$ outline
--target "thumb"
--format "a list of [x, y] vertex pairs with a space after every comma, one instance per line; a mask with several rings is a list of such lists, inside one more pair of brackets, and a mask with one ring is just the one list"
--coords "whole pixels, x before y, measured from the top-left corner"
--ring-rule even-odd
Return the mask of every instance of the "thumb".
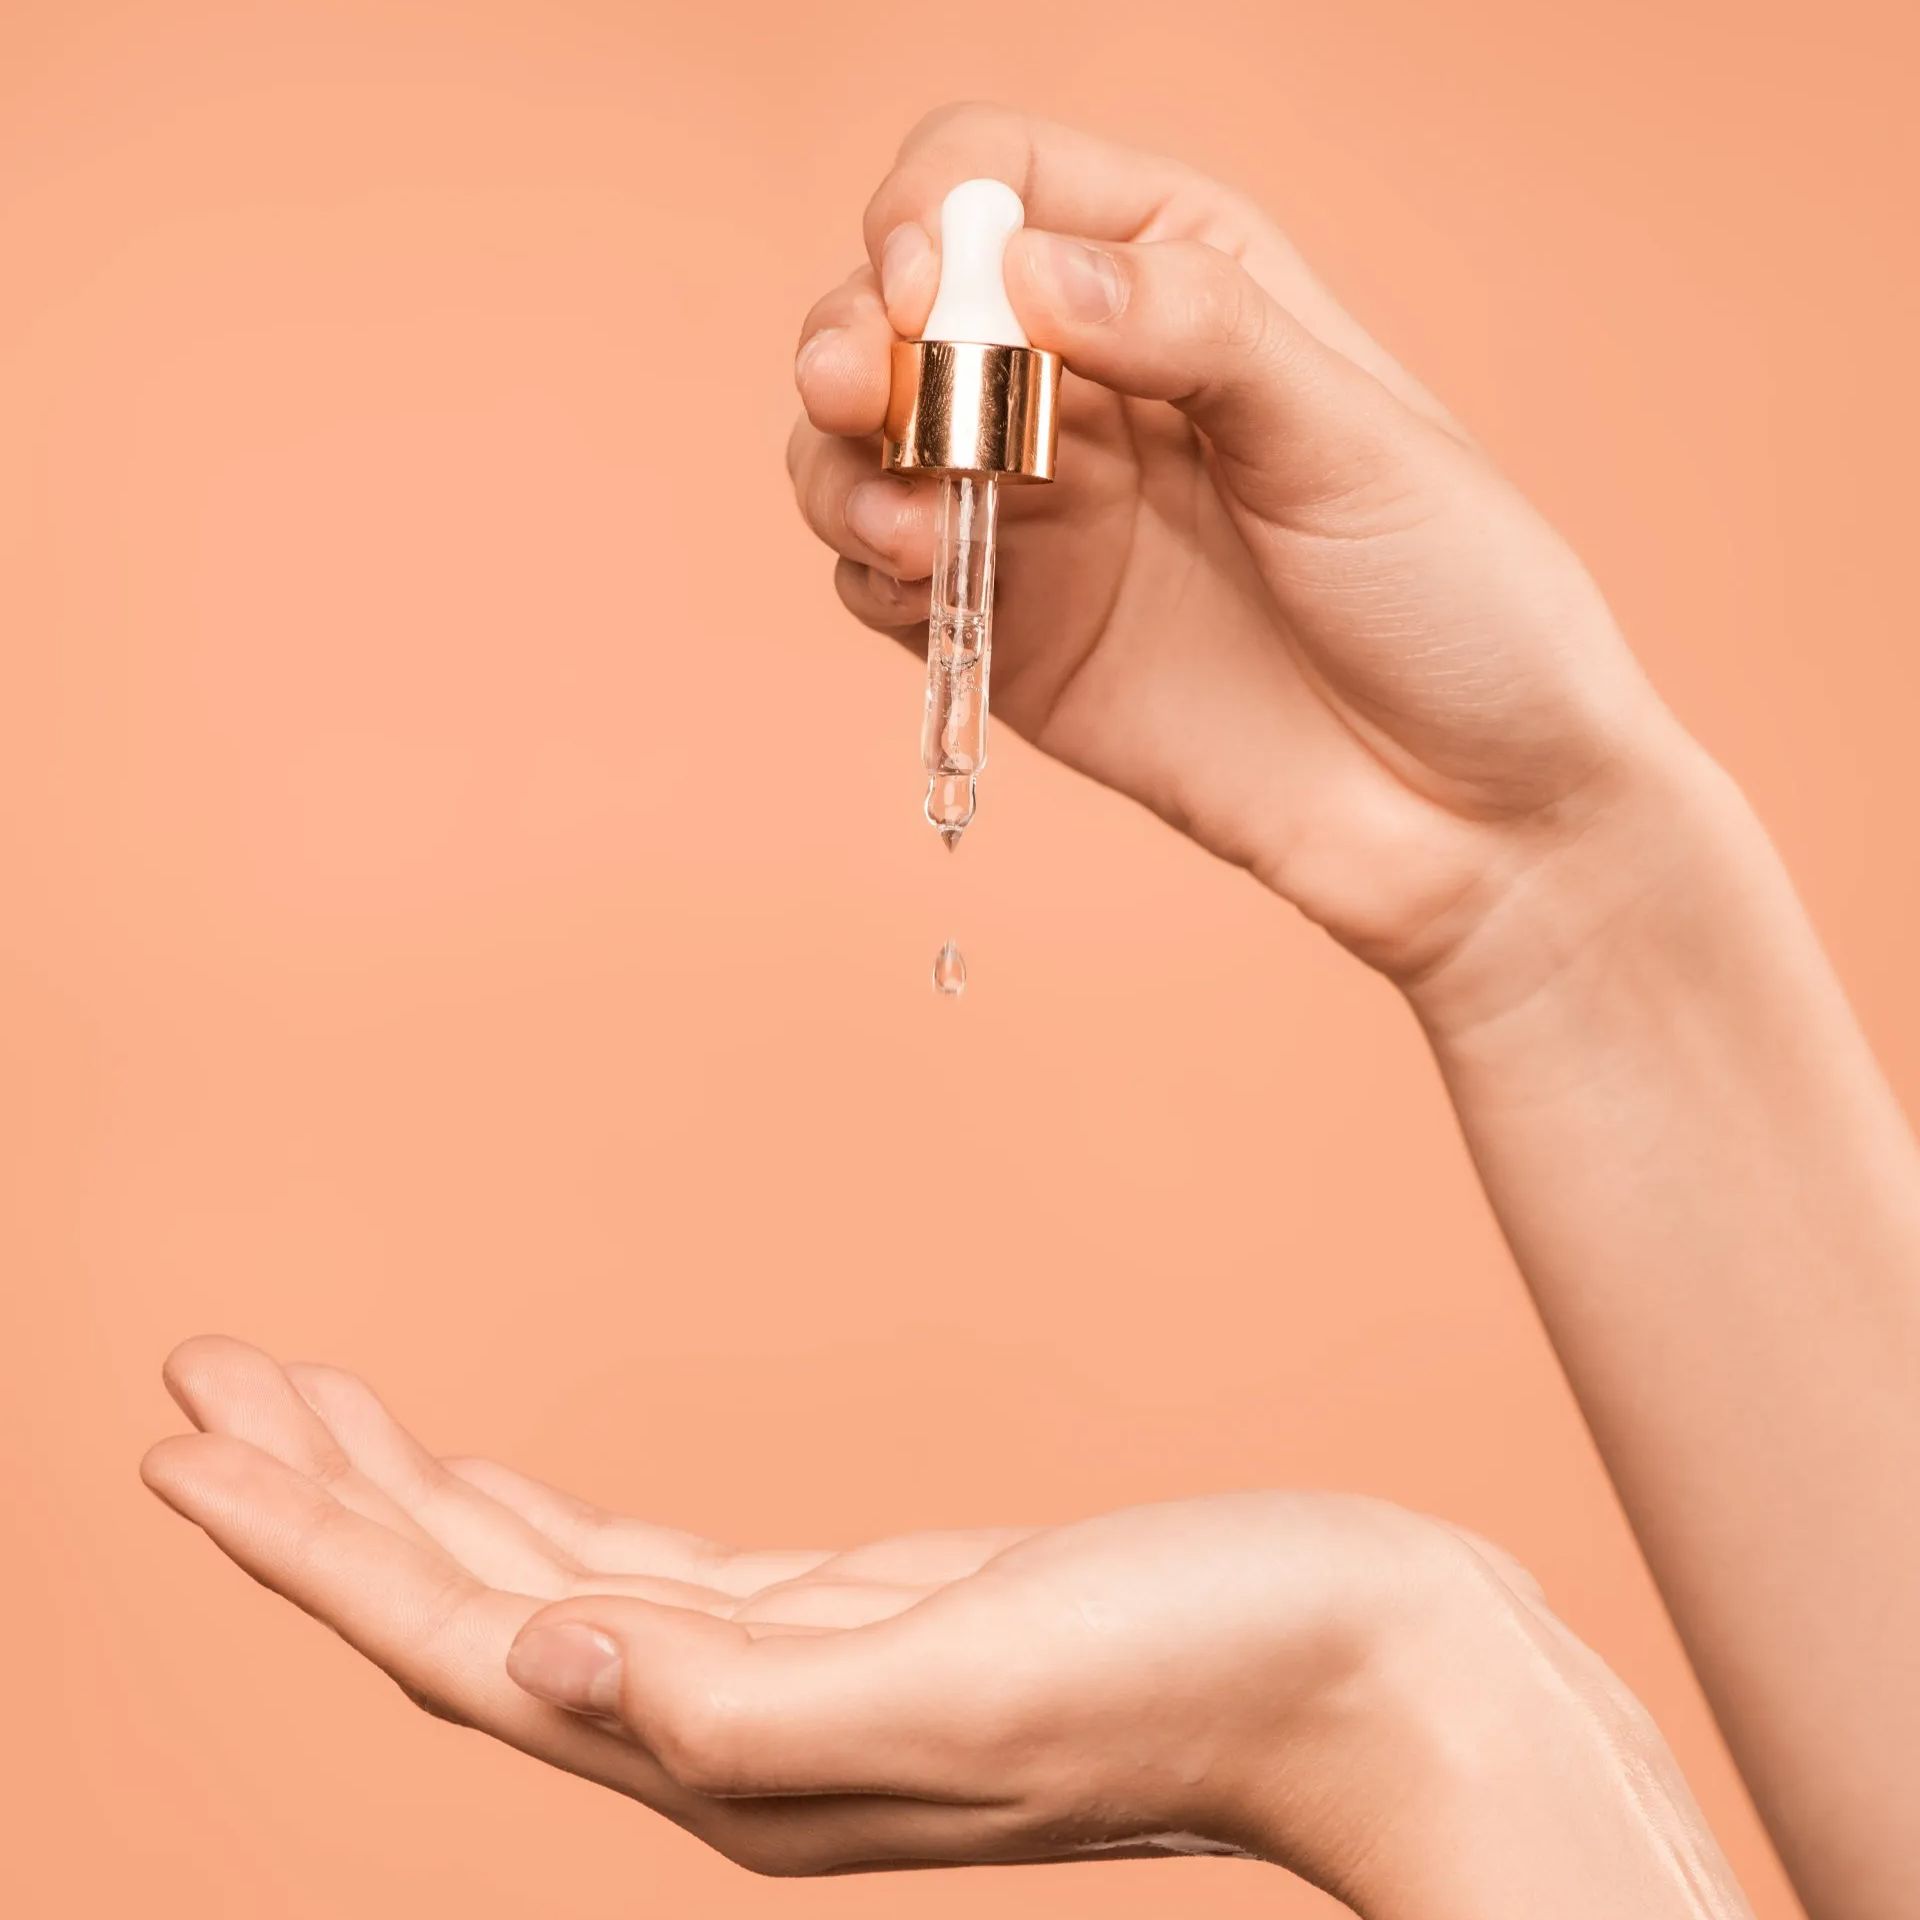
[[862, 1628], [754, 1635], [745, 1626], [704, 1612], [626, 1598], [587, 1596], [550, 1605], [526, 1621], [507, 1656], [507, 1673], [521, 1688], [557, 1706], [615, 1722], [683, 1787], [714, 1796], [802, 1793], [940, 1793], [949, 1789], [968, 1732], [957, 1721], [951, 1660], [903, 1615]]
[[1060, 353], [1071, 369], [1121, 394], [1171, 403], [1189, 416], [1226, 465], [1232, 490], [1254, 511], [1283, 522], [1367, 495], [1384, 483], [1401, 493], [1436, 431], [1368, 373], [1315, 337], [1228, 254], [1201, 242], [1099, 243], [1026, 228], [1008, 241], [1003, 271], [1011, 300], [1035, 345]]

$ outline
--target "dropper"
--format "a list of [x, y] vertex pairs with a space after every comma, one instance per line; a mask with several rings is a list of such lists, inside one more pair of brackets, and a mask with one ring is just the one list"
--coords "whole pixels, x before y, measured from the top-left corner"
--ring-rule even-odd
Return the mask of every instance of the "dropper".
[[1055, 453], [1060, 359], [1031, 345], [1006, 295], [1002, 263], [1007, 240], [1023, 225], [1024, 209], [1015, 190], [996, 179], [974, 179], [952, 189], [940, 212], [941, 272], [938, 291], [921, 339], [894, 345], [883, 459], [890, 472], [938, 474], [941, 484], [928, 630], [927, 676], [921, 743], [927, 786], [925, 813], [951, 851], [976, 810], [978, 772], [985, 765], [998, 483], [1052, 480]]

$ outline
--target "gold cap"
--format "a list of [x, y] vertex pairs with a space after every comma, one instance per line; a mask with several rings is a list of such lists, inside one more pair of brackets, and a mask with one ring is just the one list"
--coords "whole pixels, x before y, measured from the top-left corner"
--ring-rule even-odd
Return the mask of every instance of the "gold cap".
[[1061, 369], [1059, 355], [1027, 347], [942, 341], [900, 341], [892, 348], [890, 398], [884, 425], [884, 467], [893, 472], [975, 472], [1018, 481], [1050, 481], [1053, 477], [1057, 435], [1057, 400]]

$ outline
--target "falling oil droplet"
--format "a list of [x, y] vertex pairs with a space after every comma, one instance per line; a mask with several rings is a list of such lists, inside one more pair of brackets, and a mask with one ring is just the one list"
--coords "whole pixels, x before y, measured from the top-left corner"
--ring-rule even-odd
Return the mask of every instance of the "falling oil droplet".
[[964, 957], [952, 940], [948, 939], [934, 960], [932, 971], [932, 984], [935, 992], [948, 997], [957, 997], [964, 993], [967, 975]]

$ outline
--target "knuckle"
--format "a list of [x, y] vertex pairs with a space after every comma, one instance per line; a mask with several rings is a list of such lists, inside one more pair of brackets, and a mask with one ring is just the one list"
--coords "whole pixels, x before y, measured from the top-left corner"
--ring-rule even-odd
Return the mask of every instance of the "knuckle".
[[322, 1487], [333, 1489], [351, 1477], [354, 1471], [350, 1457], [337, 1443], [329, 1441], [318, 1445], [309, 1461], [307, 1469], [310, 1477]]
[[1024, 114], [990, 99], [966, 98], [936, 106], [914, 123], [900, 143], [892, 169], [868, 203], [862, 223], [871, 250], [875, 249], [894, 222], [915, 215], [925, 218], [930, 208], [914, 204], [920, 190], [957, 163], [946, 185], [971, 173], [1000, 173], [1018, 182], [1031, 160], [1030, 122]]
[[422, 1599], [407, 1655], [388, 1668], [389, 1677], [413, 1704], [435, 1719], [457, 1726], [470, 1727], [478, 1724], [458, 1703], [462, 1689], [458, 1680], [463, 1665], [457, 1643], [474, 1589], [469, 1577], [451, 1573], [440, 1587]]
[[418, 1596], [411, 1613], [406, 1684], [419, 1686], [439, 1696], [438, 1679], [460, 1673], [465, 1663], [465, 1644], [473, 1617], [473, 1604], [480, 1588], [463, 1569], [449, 1568], [443, 1577]]
[[997, 102], [979, 97], [969, 97], [941, 103], [926, 112], [912, 126], [902, 142], [899, 155], [904, 159], [926, 146], [937, 143], [945, 144], [958, 134], [991, 133], [1020, 118], [1012, 110]]
[[349, 1510], [331, 1497], [316, 1492], [313, 1501], [288, 1543], [288, 1558], [295, 1567], [309, 1568], [324, 1555], [335, 1534], [349, 1519]]
[[1271, 342], [1272, 307], [1262, 289], [1228, 256], [1210, 247], [1200, 246], [1192, 299], [1191, 324], [1196, 335], [1237, 358], [1261, 357]]
[[340, 1393], [352, 1376], [340, 1369], [329, 1365], [311, 1362], [290, 1363], [285, 1371], [304, 1389], [322, 1395], [331, 1396]]
[[469, 1616], [469, 1610], [479, 1590], [478, 1583], [463, 1567], [449, 1566], [420, 1598], [416, 1629], [422, 1644], [438, 1647], [454, 1639]]
[[288, 1370], [302, 1396], [319, 1409], [324, 1419], [348, 1421], [364, 1417], [372, 1397], [368, 1389], [351, 1373], [329, 1366], [304, 1363]]

